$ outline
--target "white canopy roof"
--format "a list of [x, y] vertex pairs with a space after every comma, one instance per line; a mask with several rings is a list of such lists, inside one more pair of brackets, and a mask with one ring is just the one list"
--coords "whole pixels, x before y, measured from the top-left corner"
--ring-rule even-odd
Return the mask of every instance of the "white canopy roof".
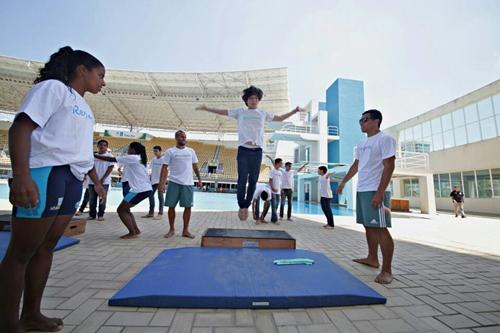
[[[97, 96], [87, 93], [85, 97], [94, 112], [96, 123], [132, 127], [136, 129], [148, 128], [167, 129], [183, 129], [189, 131], [214, 132], [236, 132], [236, 123], [233, 119], [195, 110], [196, 106], [202, 104], [225, 108], [231, 108], [244, 106], [241, 96], [242, 90], [252, 84], [265, 91], [260, 107], [272, 113], [279, 114], [289, 111], [287, 68], [275, 68], [258, 70], [227, 72], [195, 73], [144, 72], [120, 70], [106, 70], [106, 86]], [[0, 56], [0, 110], [15, 113], [43, 63]]]

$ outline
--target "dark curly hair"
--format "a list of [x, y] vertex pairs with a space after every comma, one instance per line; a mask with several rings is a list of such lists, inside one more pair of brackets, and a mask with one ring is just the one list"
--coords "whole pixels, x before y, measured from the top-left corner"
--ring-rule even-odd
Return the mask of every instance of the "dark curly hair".
[[78, 66], [83, 65], [89, 70], [99, 67], [104, 68], [104, 65], [96, 58], [92, 55], [82, 50], [73, 50], [69, 45], [61, 48], [55, 53], [51, 55], [49, 60], [39, 71], [39, 75], [34, 81], [35, 84], [46, 80], [53, 79], [58, 80], [68, 85], [73, 77]]
[[247, 101], [249, 97], [255, 95], [259, 100], [260, 101], [261, 100], [263, 96], [263, 92], [261, 89], [254, 86], [251, 86], [243, 90], [243, 94], [242, 98], [246, 105], [248, 106]]

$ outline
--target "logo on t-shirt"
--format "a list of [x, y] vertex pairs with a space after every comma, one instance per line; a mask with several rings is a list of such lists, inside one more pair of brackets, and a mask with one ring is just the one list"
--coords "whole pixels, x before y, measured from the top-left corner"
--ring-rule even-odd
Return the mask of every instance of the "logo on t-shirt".
[[59, 196], [58, 201], [56, 206], [52, 206], [48, 209], [52, 211], [56, 210], [59, 210], [61, 206], [64, 199], [64, 197], [60, 197]]
[[88, 119], [92, 120], [93, 119], [90, 113], [85, 111], [86, 110], [82, 110], [79, 106], [75, 104], [72, 109], [72, 113], [77, 116]]

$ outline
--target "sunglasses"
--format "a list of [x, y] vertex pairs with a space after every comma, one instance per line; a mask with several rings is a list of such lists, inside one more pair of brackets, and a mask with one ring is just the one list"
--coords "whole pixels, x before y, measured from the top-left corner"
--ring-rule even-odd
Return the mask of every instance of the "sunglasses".
[[372, 118], [368, 117], [361, 117], [363, 118], [359, 119], [359, 122], [360, 124], [365, 123]]

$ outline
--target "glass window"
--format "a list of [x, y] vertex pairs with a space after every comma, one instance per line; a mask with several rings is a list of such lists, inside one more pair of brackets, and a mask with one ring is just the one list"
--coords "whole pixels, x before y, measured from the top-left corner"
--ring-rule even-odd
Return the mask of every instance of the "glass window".
[[464, 110], [466, 122], [468, 124], [478, 120], [478, 118], [476, 104], [472, 104], [465, 107]]
[[467, 172], [463, 172], [463, 176], [464, 188], [463, 192], [467, 198], [477, 198], [476, 188], [475, 183], [475, 178], [474, 171], [469, 171]]
[[415, 139], [421, 139], [422, 137], [422, 125], [420, 124], [413, 127], [414, 140]]
[[494, 108], [494, 113], [500, 115], [500, 92], [492, 97]]
[[465, 126], [462, 126], [454, 129], [455, 139], [455, 143], [457, 146], [466, 144], [467, 143], [467, 139]]
[[452, 128], [453, 127], [451, 114], [446, 114], [442, 116], [441, 119], [443, 131], [451, 130]]
[[451, 130], [444, 132], [443, 135], [444, 148], [450, 148], [454, 146], [455, 145], [454, 141], [454, 137], [453, 130]]
[[448, 197], [451, 192], [451, 185], [449, 177], [449, 174], [440, 174], [440, 181], [441, 197]]
[[415, 179], [411, 179], [411, 189], [412, 197], [419, 197], [420, 195], [419, 187], [419, 183], [417, 178], [413, 178]]
[[437, 134], [442, 132], [441, 124], [441, 120], [440, 118], [436, 118], [431, 121], [432, 134]]
[[443, 148], [443, 139], [442, 134], [436, 134], [435, 136], [434, 134], [432, 138], [433, 142], [433, 151], [438, 150], [444, 149]]
[[461, 177], [461, 173], [460, 172], [458, 173], [452, 173], [450, 174], [451, 178], [451, 186], [457, 186], [463, 191], [462, 181]]
[[453, 112], [452, 115], [454, 127], [456, 127], [461, 126], [465, 124], [464, 114], [462, 109], [460, 109]]
[[409, 128], [405, 129], [405, 140], [408, 141], [412, 141], [413, 139], [413, 130], [412, 128]]
[[482, 137], [483, 140], [489, 139], [495, 137], [496, 137], [497, 133], [496, 132], [496, 128], [495, 124], [494, 117], [490, 117], [490, 118], [483, 119], [480, 121]]
[[500, 197], [500, 169], [491, 169], [491, 172], [493, 184], [492, 183], [493, 191], [493, 195], [496, 197]]
[[400, 132], [399, 130], [399, 143], [403, 143], [405, 141], [404, 132], [402, 129]]
[[481, 198], [491, 198], [492, 196], [492, 191], [491, 180], [489, 170], [478, 170], [477, 172], [476, 170], [476, 175], [478, 190], [478, 197]]
[[438, 174], [434, 174], [433, 176], [434, 182], [434, 187], [435, 197], [441, 197], [440, 193], [440, 189], [439, 176]]
[[481, 140], [481, 138], [479, 124], [478, 122], [473, 122], [475, 123], [468, 123], [466, 127], [467, 129], [468, 144], [469, 143], [471, 143], [476, 142]]
[[500, 134], [500, 115], [498, 115], [494, 118], [496, 118], [496, 126], [498, 130], [499, 136]]
[[404, 192], [404, 196], [407, 197], [411, 197], [411, 180], [409, 179], [404, 179], [403, 182]]
[[422, 136], [425, 137], [430, 137], [431, 135], [431, 131], [430, 122], [428, 121], [423, 123], [422, 124]]
[[479, 118], [482, 119], [484, 119], [493, 116], [493, 110], [491, 98], [487, 97], [489, 98], [479, 101], [477, 104], [479, 114]]

